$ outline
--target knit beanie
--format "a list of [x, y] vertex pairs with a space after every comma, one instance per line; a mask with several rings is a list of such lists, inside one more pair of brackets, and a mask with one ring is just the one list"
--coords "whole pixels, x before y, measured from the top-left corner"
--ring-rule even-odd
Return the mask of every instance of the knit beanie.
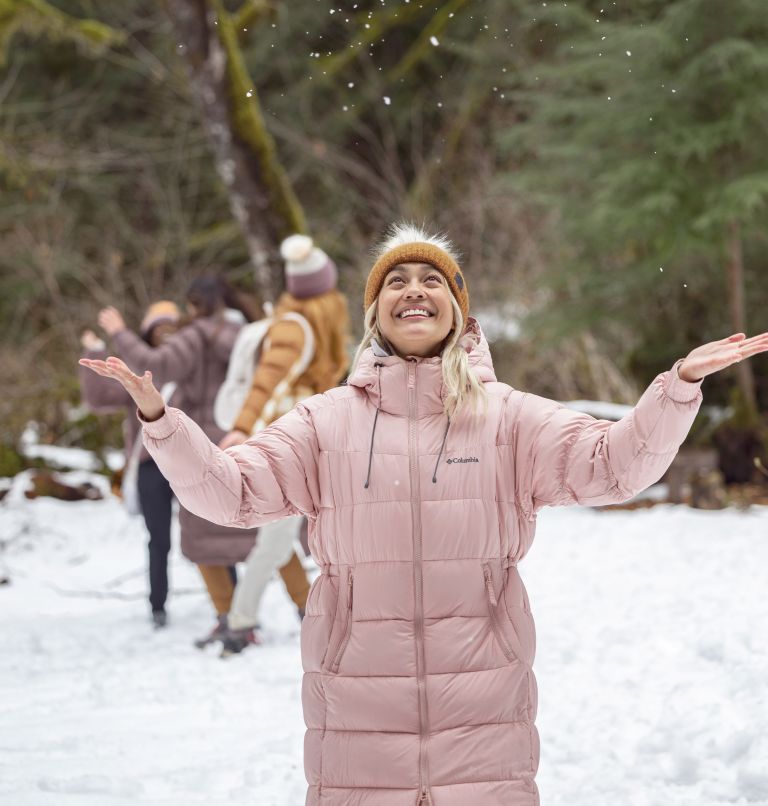
[[378, 297], [387, 273], [396, 266], [403, 263], [425, 263], [432, 266], [443, 275], [453, 295], [457, 301], [462, 314], [463, 325], [466, 325], [469, 312], [469, 294], [464, 276], [457, 262], [442, 245], [450, 243], [441, 238], [434, 238], [429, 241], [417, 241], [399, 244], [381, 254], [368, 275], [364, 297], [364, 311], [368, 310]]
[[155, 326], [164, 322], [177, 322], [180, 318], [180, 311], [178, 307], [174, 302], [166, 300], [161, 300], [150, 305], [147, 310], [141, 322], [139, 330], [141, 335], [146, 338]]
[[337, 270], [334, 263], [324, 251], [314, 245], [312, 238], [306, 235], [296, 234], [285, 239], [281, 244], [280, 251], [285, 263], [286, 289], [296, 298], [307, 298], [319, 295], [335, 289], [337, 281]]

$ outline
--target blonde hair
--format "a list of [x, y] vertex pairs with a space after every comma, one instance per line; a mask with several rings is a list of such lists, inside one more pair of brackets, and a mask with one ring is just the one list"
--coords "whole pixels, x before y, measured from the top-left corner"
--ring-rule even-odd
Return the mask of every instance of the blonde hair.
[[[463, 332], [463, 318], [461, 310], [454, 296], [449, 294], [453, 311], [453, 327], [440, 352], [443, 380], [447, 393], [444, 403], [444, 410], [448, 417], [453, 418], [465, 408], [476, 414], [485, 410], [487, 406], [487, 394], [484, 386], [470, 366], [468, 354], [460, 342]], [[365, 331], [354, 358], [351, 372], [355, 371], [363, 354], [374, 339], [381, 345], [387, 344], [379, 328], [376, 316], [378, 301], [376, 301], [365, 311], [364, 322]]]

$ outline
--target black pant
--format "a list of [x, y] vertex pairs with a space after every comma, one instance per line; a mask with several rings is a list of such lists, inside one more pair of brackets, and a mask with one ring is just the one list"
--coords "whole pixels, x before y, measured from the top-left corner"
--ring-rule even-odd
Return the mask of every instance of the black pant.
[[173, 493], [169, 484], [153, 460], [149, 459], [140, 464], [138, 470], [138, 496], [146, 526], [149, 532], [149, 577], [150, 589], [149, 600], [153, 611], [163, 610], [168, 592], [168, 556], [171, 545], [171, 530]]

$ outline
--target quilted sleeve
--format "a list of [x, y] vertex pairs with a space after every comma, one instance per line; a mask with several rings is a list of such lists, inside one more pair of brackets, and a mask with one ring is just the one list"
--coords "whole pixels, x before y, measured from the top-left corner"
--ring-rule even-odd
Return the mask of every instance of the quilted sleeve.
[[244, 527], [259, 526], [289, 515], [301, 514], [314, 518], [319, 500], [317, 438], [310, 412], [306, 406], [301, 405], [243, 444], [223, 451], [210, 441], [196, 424], [180, 410], [169, 407], [158, 421], [143, 422], [144, 443], [183, 506], [198, 516], [217, 524]]
[[514, 455], [514, 470], [519, 503], [526, 513], [533, 514], [543, 506], [572, 504], [603, 505], [627, 500], [657, 481], [668, 468], [691, 427], [701, 403], [700, 383], [690, 383], [678, 378], [677, 363], [670, 371], [660, 374], [650, 385], [632, 411], [617, 422], [596, 419], [569, 409], [553, 401], [529, 394], [509, 398], [505, 426], [512, 431], [508, 440]]

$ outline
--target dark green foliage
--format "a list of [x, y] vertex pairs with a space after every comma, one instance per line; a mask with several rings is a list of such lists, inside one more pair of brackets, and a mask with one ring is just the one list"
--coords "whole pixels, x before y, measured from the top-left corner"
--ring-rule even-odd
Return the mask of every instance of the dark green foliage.
[[[503, 176], [503, 186], [527, 193], [545, 212], [555, 211], [563, 248], [546, 274], [555, 304], [538, 312], [537, 321], [555, 340], [588, 326], [604, 333], [617, 321], [634, 330], [636, 347], [627, 357], [639, 376], [664, 367], [695, 344], [730, 333], [725, 266], [730, 226], [737, 224], [746, 252], [747, 321], [764, 330], [767, 297], [764, 225], [768, 211], [768, 155], [762, 143], [768, 126], [768, 18], [760, 0], [736, 0], [725, 8], [714, 0], [677, 0], [673, 2], [636, 4], [550, 3], [539, 13], [543, 57], [512, 81], [508, 92], [521, 111], [521, 121], [498, 138], [516, 169]], [[724, 388], [729, 379], [717, 379]]]

